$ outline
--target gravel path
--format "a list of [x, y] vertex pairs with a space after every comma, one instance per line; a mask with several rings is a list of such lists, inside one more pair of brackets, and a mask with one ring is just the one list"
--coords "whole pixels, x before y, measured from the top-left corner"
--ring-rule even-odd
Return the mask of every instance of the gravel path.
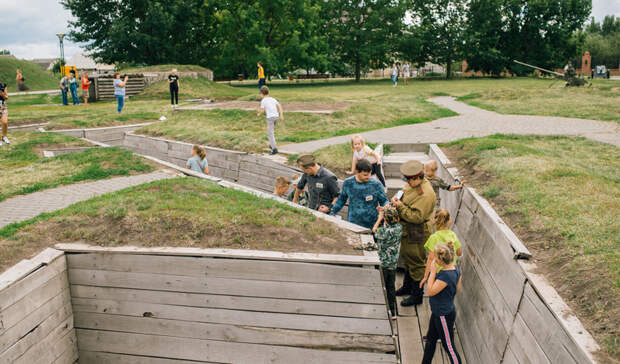
[[[480, 137], [498, 133], [513, 134], [519, 134], [583, 136], [589, 139], [614, 145], [620, 148], [620, 125], [616, 123], [573, 118], [518, 115], [505, 115], [477, 108], [455, 100], [453, 97], [437, 97], [429, 100], [437, 105], [457, 112], [458, 116], [443, 118], [427, 123], [406, 125], [360, 133], [368, 141], [388, 144], [409, 143], [443, 143], [469, 137]], [[280, 149], [283, 153], [291, 154], [307, 152], [312, 152], [330, 145], [350, 142], [351, 135], [330, 138], [308, 142], [284, 145]]]
[[0, 203], [0, 228], [12, 223], [23, 221], [33, 218], [43, 213], [55, 211], [67, 207], [72, 204], [103, 194], [142, 184], [175, 176], [175, 172], [160, 171], [156, 171], [151, 173], [124, 177], [119, 177], [96, 181], [63, 186], [34, 193], [11, 198]]

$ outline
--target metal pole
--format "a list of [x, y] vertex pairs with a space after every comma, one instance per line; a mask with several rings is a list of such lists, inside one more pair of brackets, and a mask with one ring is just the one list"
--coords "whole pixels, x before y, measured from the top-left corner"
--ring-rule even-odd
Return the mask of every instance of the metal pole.
[[61, 33], [60, 33], [56, 35], [59, 39], [60, 49], [61, 71], [61, 75], [65, 76], [64, 73], [63, 65], [65, 64], [64, 53], [64, 38], [65, 34]]

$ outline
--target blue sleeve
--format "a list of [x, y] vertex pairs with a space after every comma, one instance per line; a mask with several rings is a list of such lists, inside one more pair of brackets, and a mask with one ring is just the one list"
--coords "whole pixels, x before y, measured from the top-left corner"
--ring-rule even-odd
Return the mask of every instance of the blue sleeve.
[[191, 159], [192, 158], [188, 159], [186, 163], [186, 167], [191, 167], [191, 162], [190, 164], [191, 160]]
[[378, 190], [378, 194], [377, 198], [380, 205], [380, 206], [384, 206], [389, 203], [389, 199], [388, 201], [385, 191], [383, 187], [384, 186], [379, 183], [377, 188]]
[[338, 199], [332, 208], [330, 212], [330, 215], [334, 215], [338, 213], [343, 207], [347, 201], [348, 199], [347, 189], [347, 185], [346, 180], [343, 186], [343, 187]]

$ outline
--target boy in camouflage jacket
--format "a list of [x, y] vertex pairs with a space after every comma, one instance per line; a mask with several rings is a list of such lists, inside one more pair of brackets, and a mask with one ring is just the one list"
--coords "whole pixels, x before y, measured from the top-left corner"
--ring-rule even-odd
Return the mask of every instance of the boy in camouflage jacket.
[[[395, 283], [396, 270], [399, 254], [402, 231], [402, 227], [399, 222], [399, 214], [395, 207], [389, 204], [380, 209], [378, 219], [373, 228], [375, 238], [378, 248], [378, 253], [381, 263], [381, 268], [386, 288], [388, 302], [392, 318], [396, 317], [396, 306]], [[384, 226], [379, 227], [382, 221]]]

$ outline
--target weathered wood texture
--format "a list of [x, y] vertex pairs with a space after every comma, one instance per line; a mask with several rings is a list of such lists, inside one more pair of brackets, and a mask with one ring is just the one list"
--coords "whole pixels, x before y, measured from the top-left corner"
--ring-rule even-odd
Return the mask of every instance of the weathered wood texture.
[[106, 145], [122, 146], [125, 133], [133, 131], [142, 127], [143, 126], [151, 124], [151, 122], [144, 123], [109, 127], [99, 128], [71, 129], [53, 131], [55, 132], [80, 138], [84, 138], [92, 142], [102, 143]]
[[[550, 286], [533, 273], [535, 265], [518, 260], [531, 257], [530, 252], [499, 216], [486, 200], [469, 187], [460, 191], [452, 192], [440, 190], [442, 207], [449, 210], [454, 224], [453, 229], [462, 241], [464, 254], [459, 263], [463, 276], [462, 291], [456, 296], [457, 312], [457, 327], [464, 357], [470, 362], [491, 363], [594, 363], [592, 353], [598, 348], [576, 317], [568, 309]], [[432, 143], [429, 147], [429, 156], [438, 162], [438, 175], [451, 184], [456, 183], [458, 172], [439, 148]], [[559, 312], [553, 311], [559, 307], [564, 308]]]
[[[273, 260], [257, 252], [236, 256], [230, 250], [226, 256], [174, 255], [152, 255], [144, 248], [142, 254], [130, 254], [118, 249], [99, 251], [95, 248], [87, 253], [66, 253], [75, 323], [81, 353], [80, 362], [89, 363], [144, 363], [147, 357], [153, 357], [162, 363], [207, 362], [262, 363], [319, 362], [396, 363], [396, 355], [386, 353], [395, 350], [376, 258], [361, 256], [334, 260], [335, 264], [299, 262], [301, 255], [288, 260], [280, 256]], [[374, 261], [373, 269], [366, 268], [370, 260]]]
[[34, 258], [22, 261], [0, 275], [0, 363], [10, 363], [73, 364], [77, 358], [77, 347], [73, 325], [73, 318], [68, 285], [66, 260], [63, 252], [53, 249], [46, 249]]

